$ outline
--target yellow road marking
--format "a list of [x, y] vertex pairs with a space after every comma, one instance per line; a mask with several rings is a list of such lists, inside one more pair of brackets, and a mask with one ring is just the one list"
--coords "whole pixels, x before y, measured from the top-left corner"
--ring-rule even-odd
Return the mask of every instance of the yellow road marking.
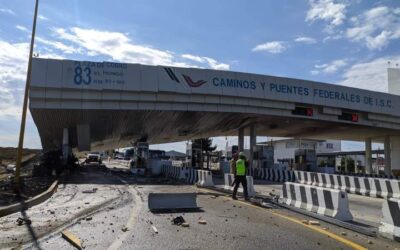
[[[324, 230], [316, 226], [304, 224], [302, 221], [296, 218], [278, 213], [278, 212], [268, 210], [264, 208], [251, 204], [238, 200], [232, 200], [232, 201], [241, 203], [248, 206], [263, 210], [264, 212], [268, 212], [275, 215], [287, 220], [305, 227], [320, 233], [328, 236], [352, 248], [358, 250], [366, 250], [368, 249], [354, 242], [340, 236], [331, 232]], [[206, 190], [202, 188], [201, 189], [207, 191], [205, 192], [212, 193], [208, 190]]]

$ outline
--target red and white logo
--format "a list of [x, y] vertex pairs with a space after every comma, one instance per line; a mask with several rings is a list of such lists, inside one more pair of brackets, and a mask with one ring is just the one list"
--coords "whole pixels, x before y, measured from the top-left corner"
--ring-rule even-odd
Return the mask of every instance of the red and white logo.
[[[189, 87], [199, 87], [206, 83], [208, 81], [202, 80], [194, 81], [190, 76], [183, 74], [182, 75], [182, 76]], [[170, 78], [170, 79], [179, 83], [181, 83], [180, 82], [173, 70], [170, 68], [164, 67], [164, 68], [166, 72]]]

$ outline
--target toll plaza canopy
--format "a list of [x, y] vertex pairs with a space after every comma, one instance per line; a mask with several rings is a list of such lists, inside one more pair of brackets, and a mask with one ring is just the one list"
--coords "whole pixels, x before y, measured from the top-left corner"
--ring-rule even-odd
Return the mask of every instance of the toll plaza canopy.
[[67, 137], [70, 146], [86, 151], [89, 147], [102, 148], [111, 148], [128, 145], [139, 138], [146, 138], [151, 143], [159, 143], [185, 140], [200, 137], [237, 135], [238, 129], [256, 125], [256, 135], [326, 139], [364, 140], [368, 138], [379, 140], [384, 137], [400, 135], [400, 96], [324, 83], [288, 78], [226, 71], [192, 68], [184, 68], [108, 62], [95, 62], [47, 59], [33, 59], [30, 98], [30, 110], [39, 132], [44, 150], [60, 148]]

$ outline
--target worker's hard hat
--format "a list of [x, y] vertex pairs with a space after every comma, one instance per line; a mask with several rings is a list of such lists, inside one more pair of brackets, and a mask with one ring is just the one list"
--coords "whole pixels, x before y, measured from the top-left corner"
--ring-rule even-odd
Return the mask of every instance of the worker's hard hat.
[[240, 152], [239, 155], [239, 157], [245, 157], [245, 156], [244, 152]]

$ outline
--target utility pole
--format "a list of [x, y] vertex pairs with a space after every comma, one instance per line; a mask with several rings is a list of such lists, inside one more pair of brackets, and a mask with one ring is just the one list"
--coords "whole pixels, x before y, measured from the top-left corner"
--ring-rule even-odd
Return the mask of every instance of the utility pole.
[[31, 77], [32, 63], [32, 59], [34, 43], [36, 28], [36, 24], [38, 8], [39, 0], [35, 0], [35, 9], [33, 23], [31, 38], [30, 49], [28, 63], [28, 67], [26, 81], [25, 89], [23, 106], [21, 122], [18, 147], [16, 163], [16, 167], [14, 179], [14, 189], [16, 193], [20, 193], [20, 174], [22, 155], [24, 138], [26, 121], [26, 117], [28, 102], [28, 98], [29, 94]]

